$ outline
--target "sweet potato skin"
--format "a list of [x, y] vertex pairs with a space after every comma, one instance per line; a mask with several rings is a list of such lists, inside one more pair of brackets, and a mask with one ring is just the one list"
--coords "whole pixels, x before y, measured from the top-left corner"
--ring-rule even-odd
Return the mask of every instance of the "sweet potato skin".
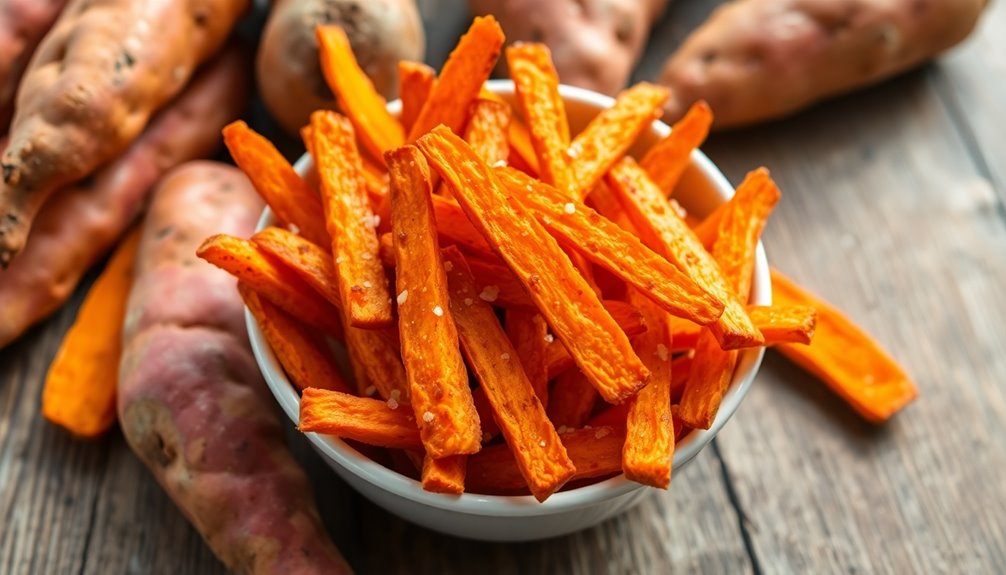
[[694, 31], [665, 65], [659, 81], [673, 89], [665, 119], [676, 120], [697, 100], [706, 99], [715, 114], [715, 127], [732, 127], [785, 116], [824, 98], [862, 87], [913, 67], [960, 42], [972, 30], [988, 0], [740, 0], [720, 6], [701, 27]]
[[248, 0], [189, 0], [173, 2], [148, 2], [140, 0], [74, 0], [38, 47], [19, 88], [9, 143], [2, 157], [3, 184], [0, 188], [0, 264], [5, 266], [21, 250], [36, 213], [53, 191], [88, 175], [126, 149], [146, 125], [151, 115], [182, 90], [200, 64], [218, 50], [248, 5]]
[[120, 366], [118, 412], [126, 440], [225, 565], [237, 573], [349, 573], [348, 566], [324, 534], [305, 475], [285, 449], [282, 430], [247, 343], [241, 303], [233, 278], [196, 258], [194, 251], [202, 238], [216, 231], [248, 236], [262, 208], [261, 202], [244, 176], [234, 168], [199, 161], [177, 168], [159, 184], [144, 228], [124, 330], [124, 353]]
[[36, 47], [55, 22], [68, 0], [0, 0], [0, 132], [5, 132], [12, 116], [14, 99], [19, 82]]
[[311, 112], [320, 109], [337, 109], [336, 101], [321, 72], [315, 28], [319, 24], [338, 24], [346, 31], [359, 63], [381, 94], [389, 100], [398, 96], [398, 60], [422, 61], [425, 49], [425, 38], [418, 10], [413, 0], [279, 0], [274, 6], [267, 22], [257, 56], [256, 71], [259, 91], [269, 111], [285, 131], [296, 137], [299, 129], [307, 124]]
[[158, 179], [171, 168], [184, 162], [208, 156], [218, 147], [222, 127], [240, 115], [247, 99], [248, 69], [245, 51], [235, 46], [226, 50], [197, 75], [186, 91], [154, 118], [146, 130], [123, 155], [96, 173], [93, 179], [59, 191], [43, 206], [22, 253], [7, 270], [0, 271], [0, 306], [5, 311], [0, 316], [0, 349], [10, 343], [32, 325], [48, 316], [67, 300], [87, 270], [109, 250], [145, 205], [148, 193]]
[[550, 49], [561, 83], [577, 86], [613, 95], [626, 86], [631, 72], [645, 45], [652, 24], [663, 12], [668, 0], [549, 0], [544, 2], [537, 0], [468, 0], [473, 15], [492, 14], [498, 18], [510, 43], [521, 41], [545, 43]]

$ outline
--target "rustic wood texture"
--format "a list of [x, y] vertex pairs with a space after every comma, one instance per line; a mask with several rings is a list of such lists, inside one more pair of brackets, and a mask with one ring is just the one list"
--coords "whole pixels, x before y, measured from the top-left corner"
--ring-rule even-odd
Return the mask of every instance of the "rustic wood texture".
[[[765, 234], [770, 261], [848, 312], [903, 362], [918, 384], [922, 396], [893, 422], [878, 428], [864, 423], [819, 383], [770, 352], [748, 400], [718, 439], [676, 478], [669, 493], [655, 492], [634, 510], [591, 530], [543, 542], [503, 545], [460, 540], [412, 526], [365, 501], [341, 482], [290, 428], [290, 443], [310, 473], [329, 531], [359, 573], [1006, 573], [1006, 368], [1006, 207], [1006, 37], [1006, 4], [993, 2], [974, 39], [932, 65], [862, 92], [818, 106], [792, 119], [712, 138], [705, 150], [734, 183], [759, 164], [769, 166], [785, 194]], [[79, 442], [47, 424], [39, 414], [41, 381], [80, 300], [80, 293], [55, 316], [0, 353], [0, 573], [224, 573], [221, 566], [126, 445], [119, 430], [96, 442]], [[634, 78], [653, 78], [667, 53], [719, 2], [675, 0], [656, 32]], [[462, 0], [419, 0], [429, 38], [428, 62], [439, 66], [469, 19]]]

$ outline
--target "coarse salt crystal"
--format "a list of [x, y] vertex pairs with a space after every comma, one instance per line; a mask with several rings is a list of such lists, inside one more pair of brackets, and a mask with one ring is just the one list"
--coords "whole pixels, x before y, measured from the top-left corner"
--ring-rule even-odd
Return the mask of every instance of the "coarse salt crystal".
[[434, 306], [433, 311], [434, 315], [439, 316], [437, 317], [443, 316], [444, 312], [442, 307], [440, 306]]
[[502, 360], [506, 361], [510, 359], [510, 354], [508, 353], [502, 353], [500, 357], [501, 357]]
[[390, 391], [390, 398], [396, 401], [400, 399], [401, 395], [401, 391], [397, 389]]
[[394, 410], [398, 408], [399, 404], [397, 400], [393, 397], [392, 397], [387, 400], [387, 405], [390, 409]]
[[466, 306], [470, 306], [474, 303], [472, 298], [466, 298], [465, 297], [464, 302]]
[[446, 272], [451, 272], [453, 269], [453, 263], [449, 261], [445, 261], [444, 264], [444, 268]]
[[596, 431], [594, 435], [596, 439], [600, 439], [610, 434], [610, 429], [606, 428], [601, 428]]
[[580, 152], [578, 148], [576, 147], [572, 147], [571, 145], [571, 147], [567, 149], [567, 156], [570, 158], [577, 158]]
[[500, 168], [508, 166], [506, 160], [501, 159], [492, 164], [492, 167], [496, 168]]
[[364, 390], [364, 394], [368, 396], [373, 396], [376, 392], [376, 388], [374, 385], [370, 385]]
[[292, 233], [296, 235], [300, 235], [300, 229], [297, 225], [290, 223], [292, 224], [288, 224], [288, 230]]
[[344, 257], [342, 256], [337, 256], [334, 261], [336, 265], [340, 264], [344, 262]]
[[407, 300], [408, 296], [408, 290], [406, 289], [400, 292], [397, 297], [397, 302], [399, 305], [403, 305]]
[[366, 288], [371, 288], [373, 283], [368, 280], [364, 280], [363, 282], [363, 286]]
[[369, 261], [373, 259], [373, 255], [371, 253], [365, 252], [361, 254], [361, 258], [366, 261]]
[[669, 356], [669, 351], [666, 345], [662, 344], [657, 344], [656, 354], [661, 361], [667, 361]]
[[539, 443], [540, 448], [541, 447], [545, 447], [546, 446], [546, 442], [545, 440], [541, 440]]
[[550, 334], [550, 333], [545, 335], [544, 340], [545, 342], [550, 344], [554, 342], [554, 338], [553, 334]]
[[498, 286], [492, 285], [488, 285], [490, 286], [485, 286], [479, 295], [480, 299], [489, 302], [493, 302], [497, 299], [499, 292]]
[[565, 213], [570, 214], [574, 214], [576, 211], [576, 205], [571, 202], [569, 202], [564, 205], [564, 209]]
[[429, 411], [425, 411], [422, 417], [424, 422], [428, 423], [432, 422], [435, 418], [435, 417], [433, 413]]
[[565, 433], [569, 431], [569, 428], [565, 425], [561, 425], [556, 429], [557, 433], [561, 434]]

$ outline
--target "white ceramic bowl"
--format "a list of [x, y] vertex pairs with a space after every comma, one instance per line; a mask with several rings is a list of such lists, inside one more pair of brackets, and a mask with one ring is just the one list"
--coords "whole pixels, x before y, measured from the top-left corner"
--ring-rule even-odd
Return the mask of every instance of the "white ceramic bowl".
[[[593, 526], [626, 510], [640, 501], [649, 489], [619, 476], [580, 488], [555, 493], [542, 504], [530, 496], [494, 496], [468, 493], [456, 496], [425, 492], [417, 481], [401, 475], [366, 457], [339, 439], [308, 432], [308, 439], [324, 460], [352, 487], [381, 507], [419, 525], [456, 536], [481, 540], [504, 541], [535, 540], [562, 535]], [[673, 477], [710, 442], [737, 409], [752, 383], [763, 356], [763, 349], [742, 351], [733, 380], [711, 428], [692, 432], [676, 446]], [[695, 151], [674, 196], [689, 212], [703, 216], [734, 194], [734, 190], [723, 175], [705, 155]], [[299, 418], [299, 396], [285, 374], [250, 313], [246, 313], [248, 330], [256, 359], [270, 389], [289, 418], [296, 424]], [[578, 133], [599, 111], [612, 105], [612, 98], [586, 90], [568, 86], [560, 86], [573, 132]], [[763, 248], [759, 244], [752, 293], [752, 303], [763, 305], [771, 304], [769, 269]], [[637, 157], [671, 130], [659, 120], [641, 135], [632, 151]], [[487, 83], [490, 90], [512, 103], [514, 97], [513, 84], [508, 80], [494, 80]], [[305, 154], [294, 167], [303, 175], [312, 159]], [[268, 208], [259, 222], [260, 229], [274, 222]], [[391, 113], [400, 113], [400, 101], [388, 104]]]

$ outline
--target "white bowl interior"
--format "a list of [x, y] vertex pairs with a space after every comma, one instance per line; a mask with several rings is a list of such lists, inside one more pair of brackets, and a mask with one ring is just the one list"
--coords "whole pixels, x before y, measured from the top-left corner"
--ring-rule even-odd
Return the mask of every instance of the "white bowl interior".
[[[468, 493], [456, 496], [425, 492], [417, 481], [401, 475], [366, 457], [338, 438], [308, 432], [308, 437], [313, 446], [341, 477], [377, 504], [412, 521], [437, 530], [464, 537], [493, 540], [530, 540], [559, 535], [588, 527], [629, 507], [645, 494], [645, 488], [620, 476], [575, 489], [557, 492], [541, 504], [531, 496], [499, 496]], [[673, 463], [675, 474], [707, 445], [735, 412], [746, 394], [762, 361], [763, 348], [742, 350], [733, 380], [710, 429], [693, 431], [676, 446]], [[690, 212], [702, 217], [733, 194], [733, 188], [722, 174], [703, 153], [695, 151], [673, 197]], [[251, 344], [257, 361], [270, 389], [289, 418], [296, 424], [299, 419], [299, 395], [288, 379], [250, 313], [246, 311], [246, 320]], [[602, 109], [612, 105], [612, 98], [574, 87], [561, 86], [572, 133], [576, 134]], [[751, 298], [752, 304], [767, 305], [771, 303], [769, 268], [763, 247], [759, 243]], [[670, 132], [670, 128], [662, 122], [655, 122], [640, 137], [630, 152], [637, 156]], [[512, 103], [514, 98], [512, 81], [492, 80], [487, 85], [489, 89]], [[311, 165], [311, 158], [305, 153], [294, 166], [299, 173], [306, 174]], [[267, 207], [257, 225], [259, 230], [275, 222]], [[400, 112], [400, 101], [388, 104], [391, 113]]]

